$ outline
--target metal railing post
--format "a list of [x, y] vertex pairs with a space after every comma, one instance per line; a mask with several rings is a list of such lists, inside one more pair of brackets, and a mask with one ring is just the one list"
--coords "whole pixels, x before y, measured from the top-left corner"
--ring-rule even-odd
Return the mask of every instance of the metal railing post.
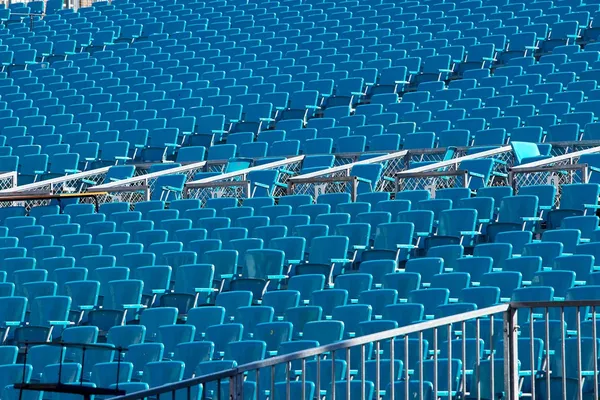
[[243, 398], [243, 374], [237, 373], [232, 379], [234, 385], [230, 385], [230, 389], [232, 386], [232, 390], [233, 389], [231, 393], [232, 397], [231, 400], [242, 400]]
[[510, 400], [517, 400], [519, 397], [519, 370], [518, 347], [518, 324], [517, 317], [518, 309], [510, 307], [504, 313], [504, 377], [506, 398]]

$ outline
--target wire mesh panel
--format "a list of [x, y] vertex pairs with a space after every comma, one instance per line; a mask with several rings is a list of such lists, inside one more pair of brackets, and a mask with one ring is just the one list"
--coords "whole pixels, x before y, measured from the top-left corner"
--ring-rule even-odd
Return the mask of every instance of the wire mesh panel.
[[17, 173], [15, 172], [8, 172], [4, 173], [0, 173], [0, 191], [14, 188], [17, 184]]
[[[402, 160], [394, 165], [392, 166], [398, 171], [408, 169], [412, 163], [432, 162], [431, 163], [443, 161], [446, 157], [453, 158], [465, 155], [468, 148], [464, 147], [465, 148], [453, 148], [450, 152], [447, 148], [425, 149], [414, 149], [408, 150], [407, 156]], [[361, 153], [339, 153], [335, 154], [335, 159], [334, 166], [340, 166], [358, 162], [362, 157], [363, 159], [367, 158], [371, 155], [378, 155], [382, 152], [363, 152]]]
[[304, 156], [296, 156], [282, 161], [278, 161], [230, 173], [210, 177], [186, 183], [184, 197], [189, 198], [200, 199], [203, 203], [210, 198], [221, 197], [230, 197], [239, 199], [253, 197], [253, 193], [255, 186], [248, 179], [248, 175], [254, 171], [277, 170], [276, 181], [266, 189], [272, 196], [277, 197], [284, 195], [286, 191], [289, 180], [300, 173]]
[[366, 153], [339, 153], [335, 155], [334, 166], [334, 167], [341, 166], [357, 162], [361, 155]]
[[560, 201], [561, 186], [565, 184], [582, 183], [587, 183], [593, 170], [585, 164], [579, 164], [579, 160], [581, 156], [600, 152], [600, 147], [594, 147], [588, 149], [582, 150], [543, 160], [517, 166], [511, 169], [509, 176], [510, 183], [517, 194], [520, 188], [525, 186], [550, 184], [557, 187], [556, 206]]
[[402, 170], [411, 168], [422, 163], [437, 163], [445, 160], [465, 156], [469, 147], [453, 147], [451, 148], [418, 149], [411, 149], [405, 161], [405, 164]]
[[193, 180], [196, 174], [205, 171], [206, 162], [199, 162], [157, 172], [135, 176], [129, 179], [103, 184], [88, 188], [89, 192], [107, 192], [108, 195], [102, 196], [100, 202], [120, 201], [133, 203], [148, 200], [154, 197], [163, 198], [166, 192], [169, 197], [171, 193], [176, 196], [181, 196], [181, 190], [160, 184], [160, 178], [175, 175], [185, 175], [185, 182]]
[[[98, 185], [102, 185], [109, 169], [109, 166], [97, 169], [73, 174], [20, 186], [16, 186], [16, 174], [12, 186], [10, 182], [13, 178], [9, 177], [3, 178], [0, 174], [0, 185], [8, 187], [0, 191], [0, 195], [33, 194], [54, 194], [58, 195], [63, 194], [72, 194], [85, 192], [89, 189]], [[19, 202], [28, 209], [35, 206], [44, 205], [48, 204], [49, 200], [36, 199]], [[5, 207], [15, 205], [11, 202], [2, 202], [0, 206]], [[92, 199], [82, 200], [91, 202]]]
[[[513, 157], [511, 149], [508, 145], [497, 149], [489, 150], [419, 167], [399, 172], [396, 175], [395, 191], [424, 189], [433, 191], [439, 189], [455, 187], [469, 187], [470, 180], [485, 180], [480, 183], [484, 186], [503, 186], [508, 184], [506, 176], [513, 163]], [[478, 160], [480, 159], [492, 159], [494, 162], [490, 173], [485, 176], [480, 175], [461, 167], [461, 163], [472, 160]]]
[[600, 142], [591, 140], [581, 140], [583, 141], [569, 142], [550, 142], [551, 147], [550, 154], [554, 157], [570, 153], [581, 151], [600, 146]]
[[[393, 175], [404, 167], [409, 151], [402, 151], [338, 166], [332, 168], [297, 176], [289, 179], [287, 192], [297, 194], [310, 194], [315, 198], [324, 193], [335, 193], [346, 192], [351, 193], [356, 197], [356, 186], [358, 182], [369, 183], [371, 191], [389, 191], [393, 190]], [[354, 177], [351, 175], [353, 167], [368, 164], [382, 164], [382, 170], [381, 175], [376, 182], [366, 182], [366, 180]]]
[[521, 168], [511, 171], [510, 176], [511, 184], [516, 192], [521, 187], [535, 185], [539, 185], [550, 184], [559, 187], [564, 184], [581, 183], [586, 183], [588, 180], [588, 167], [584, 164], [572, 164], [570, 165], [551, 165], [544, 167]]

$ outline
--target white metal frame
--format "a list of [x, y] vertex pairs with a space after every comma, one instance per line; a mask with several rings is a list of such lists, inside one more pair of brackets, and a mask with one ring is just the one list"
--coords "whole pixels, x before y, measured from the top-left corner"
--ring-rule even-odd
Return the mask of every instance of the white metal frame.
[[[250, 172], [264, 170], [279, 169], [287, 175], [293, 175], [299, 171], [301, 164], [305, 157], [303, 154], [285, 159], [241, 170], [210, 177], [186, 183], [184, 193], [184, 198], [198, 198], [202, 197], [202, 192], [208, 189], [214, 194], [219, 189], [225, 189], [235, 187], [242, 187], [245, 197], [252, 197], [252, 193], [250, 193], [250, 183], [247, 179], [247, 176]], [[279, 184], [286, 184], [285, 180]], [[291, 167], [286, 169], [285, 167]]]
[[[31, 193], [55, 194], [56, 193], [71, 193], [81, 191], [82, 187], [76, 188], [73, 186], [78, 185], [82, 185], [82, 179], [103, 183], [104, 178], [110, 167], [103, 167], [94, 170], [86, 171], [42, 181], [20, 186], [13, 186], [13, 188], [1, 190], [0, 194], [6, 194], [26, 192]], [[16, 173], [14, 173], [15, 179], [16, 184]]]

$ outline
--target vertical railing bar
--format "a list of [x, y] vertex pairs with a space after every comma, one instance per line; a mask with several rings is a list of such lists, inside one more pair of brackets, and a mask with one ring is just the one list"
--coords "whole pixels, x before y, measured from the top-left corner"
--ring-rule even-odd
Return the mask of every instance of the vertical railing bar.
[[351, 373], [350, 375], [351, 367], [351, 349], [349, 346], [346, 350], [346, 365], [347, 363], [346, 372], [346, 399], [350, 400], [351, 386], [350, 382], [351, 380]]
[[321, 373], [321, 359], [320, 355], [317, 355], [316, 364], [317, 373], [316, 380], [316, 393], [314, 393], [318, 396], [320, 396], [321, 381], [320, 377]]
[[[261, 389], [260, 384], [260, 370], [258, 367], [256, 370], [256, 382], [257, 388], [256, 393], [259, 394], [261, 393], [260, 390]], [[188, 399], [192, 398], [188, 396]]]
[[[476, 325], [476, 371], [475, 369], [476, 380], [477, 400], [481, 400], [481, 392], [480, 371], [480, 365], [481, 359], [480, 355], [481, 351], [480, 334], [480, 319], [477, 317], [475, 321]], [[463, 336], [467, 333], [463, 332]]]
[[[578, 382], [578, 400], [583, 400], [583, 391], [582, 372], [582, 361], [581, 346], [582, 348], [581, 341], [581, 326], [580, 319], [581, 315], [581, 310], [578, 305], [576, 308], [576, 324], [577, 346], [577, 360]], [[597, 360], [594, 362], [597, 363]]]
[[217, 382], [217, 399], [220, 399], [221, 385], [221, 379], [218, 379]]
[[394, 381], [395, 381], [394, 376], [394, 370], [395, 348], [395, 338], [393, 338], [389, 341], [390, 349], [390, 380], [392, 380], [390, 387], [390, 392], [389, 396], [390, 399], [394, 399], [395, 388]]
[[564, 326], [565, 322], [564, 315], [564, 307], [560, 306], [560, 319], [561, 327], [560, 325], [561, 337], [561, 364], [562, 386], [562, 396], [563, 400], [567, 400], [566, 376], [566, 367], [565, 336], [565, 331]]
[[301, 372], [302, 376], [301, 378], [302, 386], [301, 391], [302, 389], [302, 400], [307, 400], [306, 397], [306, 387], [305, 389], [306, 383], [306, 360], [304, 357], [301, 361]]
[[[365, 373], [366, 365], [365, 358], [365, 344], [361, 345], [361, 367], [360, 365], [361, 371], [361, 400], [372, 400], [370, 399], [365, 399], [366, 380]], [[302, 399], [305, 400], [307, 399]]]
[[[593, 352], [594, 360], [598, 359], [597, 337], [596, 324], [596, 307], [592, 305], [592, 326], [593, 348]], [[593, 377], [594, 385], [594, 398], [597, 399], [599, 395], [598, 390], [598, 366], [596, 362], [593, 363], [594, 371], [594, 379]]]
[[532, 307], [529, 312], [530, 320], [529, 328], [530, 344], [530, 354], [532, 371], [531, 372], [531, 383], [532, 399], [535, 399], [536, 392], [535, 383], [535, 378], [537, 371], [533, 368], [536, 368], [535, 355], [534, 349], [535, 341], [534, 334], [533, 313], [534, 309]]
[[291, 387], [290, 380], [291, 366], [291, 362], [286, 362], [286, 400], [290, 400], [291, 396]]
[[490, 327], [490, 338], [489, 336], [490, 342], [490, 378], [491, 396], [495, 396], [496, 391], [495, 390], [495, 357], [494, 334], [495, 336], [494, 327], [494, 315], [492, 314], [489, 319]]
[[[419, 366], [419, 386], [420, 400], [424, 400], [424, 391], [423, 368], [423, 354], [424, 350], [423, 339], [423, 331], [419, 331], [419, 361], [418, 359]], [[408, 399], [409, 397], [409, 383], [410, 381], [408, 371], [408, 340], [405, 344], [405, 357], [406, 361], [405, 370], [405, 379], [406, 383], [405, 390], [405, 398]]]
[[461, 351], [462, 367], [462, 388], [466, 396], [467, 384], [466, 371], [467, 367], [466, 350], [466, 324], [464, 320], [461, 323], [462, 339], [461, 337], [462, 347]]
[[504, 330], [503, 334], [504, 348], [503, 372], [504, 380], [504, 392], [509, 399], [514, 399], [519, 396], [521, 386], [520, 381], [518, 364], [519, 360], [518, 349], [519, 344], [518, 341], [518, 309], [510, 307], [504, 313]]
[[331, 360], [332, 364], [331, 369], [331, 398], [333, 399], [337, 398], [335, 396], [335, 380], [336, 382], [335, 375], [335, 364], [336, 359], [334, 350], [331, 353]]
[[433, 388], [434, 398], [438, 398], [438, 353], [437, 332], [437, 328], [434, 328], [433, 333], [433, 343], [434, 351], [433, 355], [434, 359], [434, 363]]
[[546, 384], [547, 396], [551, 396], [551, 389], [550, 372], [551, 374], [550, 365], [550, 338], [549, 340], [550, 335], [549, 331], [550, 327], [549, 320], [549, 308], [545, 306], [545, 335], [546, 357], [546, 366], [545, 364], [546, 372]]
[[452, 400], [453, 379], [452, 378], [452, 347], [451, 343], [452, 333], [452, 325], [451, 323], [447, 325], [447, 331], [448, 353], [447, 357], [448, 369], [447, 376], [448, 374], [448, 400]]
[[270, 382], [270, 399], [273, 400], [275, 396], [274, 397], [275, 389], [274, 391], [275, 383], [275, 367], [273, 364], [270, 369], [270, 373], [271, 377]]
[[[376, 379], [375, 386], [375, 396], [376, 398], [380, 398], [380, 386], [381, 382], [380, 377], [380, 341], [376, 341], [375, 344], [375, 358], [376, 362], [375, 366], [376, 372], [375, 381]], [[390, 340], [394, 341], [394, 338]]]
[[[226, 395], [225, 399], [234, 399], [238, 398], [238, 394], [240, 394], [238, 391], [239, 387], [237, 386], [240, 385], [239, 378], [240, 380], [240, 375], [238, 374], [234, 374], [236, 375], [231, 376], [229, 380], [229, 389], [228, 398]], [[221, 397], [219, 393], [219, 399], [221, 400]]]

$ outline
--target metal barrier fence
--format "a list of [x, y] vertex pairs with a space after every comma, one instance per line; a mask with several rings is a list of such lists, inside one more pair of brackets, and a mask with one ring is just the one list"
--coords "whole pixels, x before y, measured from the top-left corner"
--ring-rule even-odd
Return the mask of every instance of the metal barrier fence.
[[[505, 318], [509, 342], [506, 342], [508, 361], [505, 365], [505, 375], [511, 381], [506, 385], [512, 395], [510, 399], [517, 399], [527, 388], [532, 399], [569, 400], [598, 399], [600, 394], [598, 369], [600, 341], [598, 335], [596, 309], [600, 304], [598, 300], [569, 300], [557, 302], [512, 302]], [[587, 287], [600, 292], [600, 286]], [[522, 370], [524, 365], [529, 365], [529, 371]]]
[[[372, 182], [376, 185], [371, 189], [374, 191], [392, 191], [393, 187], [393, 176], [395, 172], [401, 170], [406, 157], [409, 153], [407, 150], [401, 151], [343, 165], [311, 173], [301, 175], [291, 178], [288, 183], [288, 193], [301, 194], [312, 194], [316, 199], [320, 193], [351, 192], [354, 199], [356, 194], [357, 179], [349, 175], [354, 165], [382, 163], [384, 167], [381, 179], [377, 182]], [[353, 185], [353, 189], [349, 190], [348, 184]]]
[[88, 192], [107, 192], [108, 196], [100, 202], [115, 200], [134, 203], [149, 200], [156, 187], [156, 183], [159, 178], [163, 176], [177, 174], [186, 174], [186, 181], [192, 181], [197, 172], [204, 172], [207, 166], [207, 162], [203, 161], [195, 163], [184, 165], [166, 170], [135, 176], [131, 178], [108, 183], [101, 184], [87, 189]]
[[600, 141], [594, 140], [583, 140], [579, 141], [572, 141], [550, 142], [552, 146], [551, 151], [551, 155], [555, 157], [556, 156], [588, 149], [594, 147], [600, 146]]
[[598, 399], [598, 348], [600, 344], [597, 333], [596, 307], [600, 306], [600, 301], [556, 301], [552, 302], [513, 302], [432, 320], [275, 357], [140, 392], [114, 398], [119, 400], [164, 399], [197, 399], [234, 400], [264, 398], [272, 400], [310, 400], [314, 398], [367, 400], [378, 399], [413, 399], [426, 400], [443, 398], [454, 399], [461, 398], [482, 400], [503, 399], [514, 400], [524, 397], [546, 400], [571, 400]]
[[[108, 192], [113, 192], [112, 188], [121, 186], [131, 187], [125, 200], [138, 201], [143, 201], [148, 194], [144, 192], [148, 187], [152, 187], [153, 182], [152, 178], [173, 173], [184, 171], [192, 178], [194, 173], [207, 169], [222, 170], [227, 162], [223, 161], [212, 161], [185, 165], [179, 168], [174, 168], [154, 173], [148, 177], [150, 164], [135, 164], [134, 178], [117, 181], [111, 180], [108, 172], [111, 167], [105, 167], [40, 181], [25, 185], [17, 186], [17, 172], [0, 174], [0, 196], [5, 195], [57, 195], [90, 192], [104, 192], [99, 187], [111, 188]], [[23, 202], [27, 208], [44, 204], [48, 202], [41, 199]], [[97, 196], [100, 202], [112, 201], [112, 196]], [[10, 203], [2, 203], [0, 206], [10, 206]], [[150, 185], [144, 185], [148, 181]], [[83, 201], [92, 201], [88, 199]]]
[[5, 190], [7, 190], [13, 188], [17, 186], [17, 172], [13, 171], [12, 172], [8, 172], [0, 173], [0, 191]]
[[[309, 400], [314, 397], [339, 398], [350, 398], [351, 391], [361, 391], [360, 400], [368, 400], [385, 395], [388, 399], [401, 398], [419, 398], [423, 400], [443, 396], [450, 399], [463, 392], [463, 382], [454, 377], [472, 376], [471, 383], [473, 390], [486, 386], [502, 385], [492, 373], [487, 382], [483, 382], [484, 376], [470, 366], [467, 357], [466, 334], [461, 335], [462, 348], [457, 355], [452, 355], [457, 346], [451, 341], [446, 342], [444, 338], [466, 332], [474, 332], [478, 348], [483, 351], [483, 342], [490, 343], [491, 349], [489, 356], [493, 360], [497, 355], [494, 349], [496, 337], [502, 334], [504, 330], [484, 329], [483, 325], [495, 327], [494, 318], [502, 319], [509, 307], [508, 303], [479, 310], [437, 319], [301, 351], [243, 365], [231, 370], [194, 378], [169, 385], [115, 398], [121, 400], [135, 400], [147, 398], [164, 399], [193, 393], [196, 397], [186, 397], [190, 399], [207, 398], [220, 399], [247, 399], [267, 396], [274, 400], [295, 398]], [[479, 363], [482, 357], [475, 357], [474, 361]], [[430, 398], [427, 393], [438, 394]], [[419, 397], [414, 397], [414, 392], [420, 393]]]
[[[435, 148], [431, 149], [410, 149], [402, 162], [396, 166], [401, 170], [409, 168], [410, 163], [421, 162], [430, 162], [434, 163], [443, 161], [448, 153], [448, 148]], [[349, 153], [336, 153], [335, 158], [334, 167], [345, 165], [358, 162], [360, 159], [370, 155], [382, 154], [382, 151], [374, 151], [370, 152]], [[458, 157], [466, 154], [466, 153], [470, 147], [458, 147], [453, 149], [453, 156]]]
[[249, 168], [234, 172], [227, 173], [190, 182], [185, 185], [183, 196], [185, 198], [201, 199], [203, 203], [210, 198], [217, 197], [231, 197], [239, 199], [253, 197], [251, 186], [251, 182], [247, 180], [249, 174], [254, 171], [267, 170], [278, 170], [279, 172], [275, 185], [272, 189], [272, 195], [276, 197], [284, 195], [289, 180], [300, 173], [303, 161], [305, 156], [301, 155], [278, 161]]
[[[85, 192], [91, 187], [102, 184], [110, 167], [101, 168], [56, 178], [19, 186], [16, 185], [16, 173], [10, 178], [7, 173], [0, 175], [0, 188], [4, 189], [0, 191], [0, 195], [6, 195], [25, 194], [29, 195], [64, 194], [69, 194]], [[27, 209], [36, 206], [47, 204], [47, 200], [34, 200], [22, 201]], [[0, 206], [10, 206], [10, 203], [5, 203]], [[6, 175], [5, 179], [1, 178]], [[12, 180], [12, 184], [8, 183]]]
[[[102, 202], [115, 200], [133, 202], [145, 201], [151, 198], [157, 181], [160, 177], [182, 173], [186, 175], [185, 191], [182, 196], [205, 200], [211, 197], [251, 197], [250, 183], [246, 181], [247, 173], [255, 170], [276, 168], [281, 172], [272, 195], [277, 197], [287, 193], [310, 194], [316, 198], [322, 193], [348, 192], [356, 195], [360, 179], [349, 175], [354, 165], [380, 163], [384, 166], [381, 179], [372, 183], [372, 190], [394, 192], [404, 190], [427, 189], [433, 191], [437, 189], [468, 185], [468, 172], [460, 170], [460, 164], [467, 160], [489, 158], [496, 160], [488, 185], [512, 185], [517, 192], [519, 186], [551, 183], [557, 186], [567, 183], [587, 182], [590, 170], [587, 166], [578, 164], [580, 155], [600, 152], [599, 146], [527, 164], [512, 167], [514, 155], [509, 145], [503, 147], [466, 155], [467, 148], [418, 150], [405, 150], [356, 161], [361, 155], [356, 153], [336, 155], [335, 167], [311, 173], [300, 175], [304, 156], [297, 156], [284, 160], [210, 177], [193, 181], [198, 172], [223, 173], [229, 164], [228, 160], [208, 161], [186, 164], [178, 167], [151, 173], [147, 164], [135, 165], [134, 178], [111, 182], [104, 182], [110, 166], [15, 187], [17, 174], [0, 174], [0, 194], [59, 194], [89, 192], [106, 192], [110, 194], [98, 199]], [[426, 165], [408, 169], [413, 163], [426, 163]], [[44, 203], [29, 202], [26, 207], [40, 205]], [[424, 161], [442, 157], [444, 161]]]
[[[397, 172], [395, 175], [395, 191], [408, 190], [425, 189], [433, 191], [439, 189], [461, 186], [467, 186], [467, 181], [466, 177], [467, 171], [459, 170], [461, 162], [474, 159], [494, 158], [496, 161], [493, 172], [496, 174], [507, 174], [513, 163], [513, 153], [510, 145], [498, 148], [471, 154], [441, 162]], [[496, 182], [486, 182], [487, 185], [494, 185], [499, 184]], [[506, 185], [506, 182], [499, 183]]]
[[559, 189], [556, 197], [556, 205], [560, 200], [560, 188], [563, 184], [582, 183], [587, 183], [589, 180], [590, 168], [585, 164], [579, 164], [579, 159], [582, 155], [600, 152], [600, 146], [597, 146], [547, 159], [534, 162], [513, 167], [509, 172], [509, 182], [516, 194], [520, 187], [532, 185], [553, 184]]

